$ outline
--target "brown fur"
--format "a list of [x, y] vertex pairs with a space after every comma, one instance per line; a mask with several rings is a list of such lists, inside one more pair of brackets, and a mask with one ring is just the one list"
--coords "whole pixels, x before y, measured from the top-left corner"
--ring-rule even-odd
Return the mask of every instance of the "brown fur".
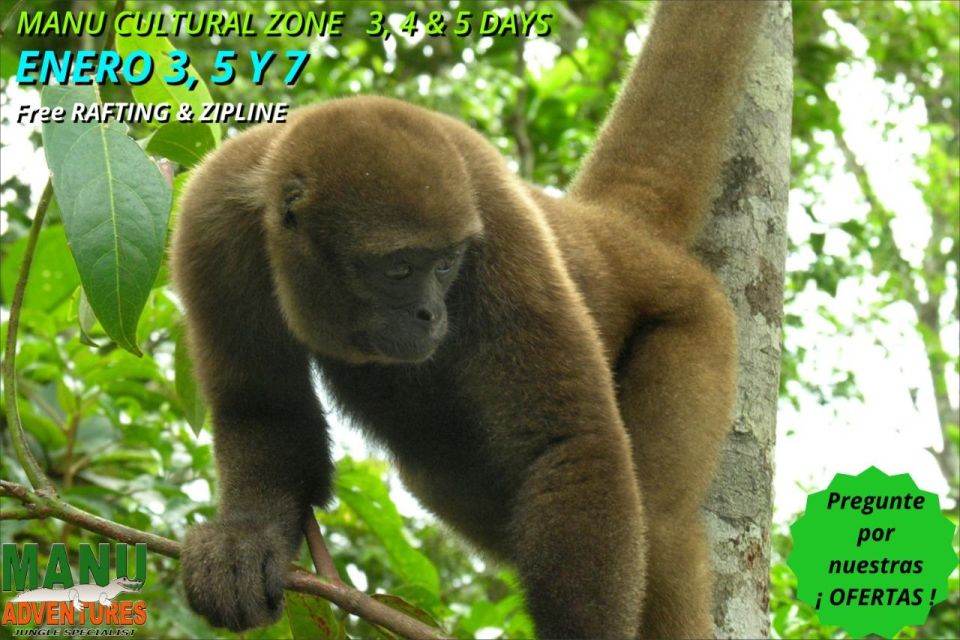
[[[699, 514], [728, 426], [735, 379], [735, 328], [729, 305], [714, 280], [684, 248], [701, 224], [761, 2], [677, 3], [662, 6], [646, 49], [568, 198], [552, 199], [513, 176], [495, 149], [468, 127], [450, 118], [392, 100], [365, 96], [300, 109], [290, 124], [257, 127], [228, 142], [199, 169], [184, 197], [173, 250], [175, 281], [187, 307], [189, 334], [200, 380], [213, 412], [221, 487], [219, 520], [191, 529], [184, 546], [183, 576], [190, 603], [214, 624], [242, 630], [277, 618], [283, 598], [279, 576], [300, 540], [299, 527], [310, 506], [329, 499], [331, 466], [323, 416], [310, 382], [311, 358], [340, 406], [393, 453], [405, 482], [425, 505], [484, 550], [517, 566], [540, 637], [706, 637], [712, 634], [709, 562]], [[460, 241], [468, 245], [455, 280], [421, 295], [428, 302], [439, 297], [449, 321], [422, 339], [386, 321], [386, 308], [356, 266], [365, 256], [409, 249], [429, 261]], [[401, 358], [357, 337], [382, 334], [425, 355]]]

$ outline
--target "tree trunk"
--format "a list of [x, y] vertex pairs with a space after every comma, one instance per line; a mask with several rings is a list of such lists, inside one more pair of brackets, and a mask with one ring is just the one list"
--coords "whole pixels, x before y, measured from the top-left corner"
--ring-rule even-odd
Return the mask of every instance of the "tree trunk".
[[714, 550], [716, 635], [720, 637], [757, 638], [770, 636], [768, 611], [774, 446], [779, 384], [787, 207], [790, 173], [790, 129], [792, 101], [792, 26], [790, 5], [782, 0], [771, 4], [748, 73], [745, 97], [735, 117], [734, 133], [727, 153], [712, 219], [697, 243], [697, 253], [722, 282], [736, 308], [740, 343], [740, 369], [733, 430], [705, 510]]

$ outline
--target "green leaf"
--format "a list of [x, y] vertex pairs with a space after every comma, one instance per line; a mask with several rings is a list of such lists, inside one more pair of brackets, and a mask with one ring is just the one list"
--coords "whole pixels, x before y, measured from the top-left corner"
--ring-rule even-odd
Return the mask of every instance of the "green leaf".
[[[118, 125], [64, 122], [43, 124], [44, 149], [73, 255], [91, 306], [107, 334], [120, 346], [139, 356], [136, 334], [137, 324], [162, 260], [171, 201], [171, 189], [155, 165]], [[93, 88], [50, 86], [43, 89], [41, 99], [44, 106], [69, 108], [77, 102], [91, 104], [97, 100]]]
[[239, 637], [243, 640], [291, 640], [294, 638], [287, 615], [283, 616], [275, 623], [266, 627], [252, 629], [245, 632]]
[[344, 637], [343, 631], [328, 602], [319, 598], [304, 594], [288, 592], [285, 595], [285, 616], [289, 623], [289, 627], [295, 640], [327, 639], [334, 640]]
[[5, 79], [15, 75], [19, 64], [19, 58], [8, 50], [6, 46], [5, 47], [0, 48], [0, 77]]
[[21, 421], [26, 432], [32, 434], [42, 445], [48, 449], [56, 449], [66, 445], [66, 438], [63, 431], [49, 419], [41, 416], [31, 410], [27, 411], [23, 411], [21, 415]]
[[[168, 39], [161, 36], [145, 36], [131, 35], [117, 37], [116, 50], [124, 57], [136, 50], [142, 50], [149, 54], [155, 63], [154, 75], [143, 85], [132, 87], [133, 96], [140, 104], [170, 104], [172, 114], [176, 114], [180, 104], [189, 104], [195, 117], [200, 115], [203, 103], [213, 102], [209, 89], [191, 64], [186, 68], [189, 80], [179, 85], [170, 85], [162, 79], [175, 74], [171, 70], [173, 63], [169, 53], [174, 50]], [[208, 126], [217, 146], [221, 140], [221, 126], [215, 123]], [[192, 90], [188, 87], [196, 81]]]
[[853, 237], [860, 239], [862, 239], [867, 229], [864, 224], [857, 220], [849, 220], [840, 224], [838, 227]]
[[89, 335], [92, 331], [96, 323], [96, 316], [83, 289], [81, 287], [78, 305], [78, 320], [82, 334], [93, 346], [99, 346], [90, 339]]
[[88, 468], [116, 464], [120, 465], [128, 469], [136, 467], [141, 473], [154, 475], [161, 473], [161, 466], [158, 461], [159, 455], [153, 451], [138, 451], [128, 450], [112, 451], [103, 450], [92, 453]]
[[551, 68], [543, 73], [542, 78], [538, 80], [534, 80], [540, 94], [548, 96], [559, 92], [572, 85], [575, 77], [578, 71], [574, 62], [567, 57], [562, 57], [557, 60], [555, 65]]
[[[80, 277], [61, 228], [56, 225], [41, 230], [37, 243], [24, 298], [24, 308], [34, 308], [44, 311], [51, 311], [69, 298], [80, 284]], [[2, 282], [4, 300], [10, 300], [18, 276], [28, 238], [22, 237], [4, 253], [0, 275]]]
[[439, 623], [435, 620], [426, 611], [395, 595], [387, 594], [372, 594], [372, 598], [407, 616], [417, 620], [427, 625], [438, 629], [442, 629]]
[[953, 423], [948, 423], [945, 429], [946, 437], [952, 442], [955, 447], [960, 447], [960, 427]]
[[203, 123], [188, 123], [170, 122], [163, 125], [151, 136], [146, 148], [149, 153], [160, 155], [188, 167], [197, 163], [209, 152], [218, 145], [210, 125]]
[[175, 387], [185, 417], [192, 428], [195, 434], [199, 435], [204, 423], [205, 413], [205, 407], [201, 396], [198, 391], [193, 373], [193, 367], [185, 337], [183, 332], [177, 337], [175, 351]]
[[168, 226], [172, 229], [180, 212], [181, 200], [183, 194], [187, 183], [192, 176], [193, 172], [191, 169], [180, 173], [175, 176], [173, 182], [173, 202], [170, 219]]
[[373, 534], [380, 540], [390, 559], [391, 567], [402, 581], [425, 586], [436, 599], [439, 593], [439, 580], [437, 570], [427, 557], [411, 546], [404, 536], [402, 520], [390, 498], [388, 488], [381, 478], [372, 470], [345, 458], [339, 463], [336, 482], [337, 496], [369, 526]]
[[118, 433], [109, 419], [101, 415], [96, 415], [84, 419], [80, 422], [77, 428], [82, 437], [77, 440], [76, 446], [78, 452], [88, 452], [92, 454], [102, 455], [107, 447], [117, 442]]
[[157, 364], [151, 359], [136, 360], [125, 358], [115, 362], [111, 362], [109, 368], [102, 367], [102, 361], [99, 367], [87, 370], [77, 370], [83, 377], [84, 382], [87, 387], [108, 385], [125, 381], [134, 381], [139, 383], [153, 379], [157, 376]]
[[472, 604], [469, 613], [460, 622], [461, 630], [473, 637], [478, 630], [484, 627], [503, 627], [504, 617], [500, 612], [495, 604], [490, 602], [481, 600]]
[[822, 256], [825, 242], [825, 234], [819, 233], [814, 233], [810, 235], [810, 244], [813, 250], [818, 256]]
[[78, 287], [76, 294], [77, 312], [77, 320], [80, 331], [79, 339], [81, 343], [88, 346], [97, 348], [100, 346], [91, 336], [97, 322], [95, 314], [82, 287]]
[[56, 381], [56, 395], [58, 403], [64, 412], [70, 417], [77, 412], [79, 408], [79, 400], [74, 392], [69, 389], [63, 379]]

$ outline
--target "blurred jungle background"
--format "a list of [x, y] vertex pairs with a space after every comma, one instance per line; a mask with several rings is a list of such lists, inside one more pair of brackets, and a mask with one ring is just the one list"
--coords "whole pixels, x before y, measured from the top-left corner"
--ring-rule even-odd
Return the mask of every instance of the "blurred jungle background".
[[[784, 563], [791, 546], [788, 526], [803, 509], [805, 492], [824, 488], [834, 472], [857, 473], [873, 463], [889, 473], [910, 472], [921, 488], [939, 493], [945, 514], [957, 523], [958, 473], [958, 220], [960, 203], [960, 4], [954, 1], [862, 2], [807, 1], [793, 3], [795, 87], [787, 270], [770, 598], [771, 634], [786, 638], [846, 638], [842, 630], [821, 625], [811, 608], [795, 600], [796, 578]], [[307, 49], [313, 56], [292, 88], [275, 72], [257, 87], [241, 63], [234, 83], [209, 89], [214, 100], [231, 103], [288, 102], [295, 107], [338, 96], [372, 92], [404, 99], [466, 120], [501, 149], [522, 176], [559, 190], [575, 172], [647, 31], [651, 6], [644, 2], [449, 2], [443, 10], [539, 9], [556, 15], [549, 38], [431, 37], [401, 31], [406, 12], [441, 9], [435, 2], [169, 2], [126, 2], [136, 9], [236, 10], [241, 12], [345, 10], [345, 38], [305, 37], [175, 38], [172, 45], [188, 52], [201, 78], [211, 77], [216, 48], [234, 48], [242, 61], [249, 51]], [[162, 266], [132, 340], [141, 358], [120, 347], [92, 316], [55, 200], [40, 233], [21, 311], [16, 369], [19, 410], [31, 451], [67, 502], [118, 523], [179, 540], [192, 523], [213, 516], [217, 483], [210, 434], [181, 341], [181, 312]], [[358, 589], [392, 593], [423, 609], [459, 637], [529, 637], [531, 628], [512, 574], [476, 556], [412, 502], [376, 449], [369, 449], [343, 424], [336, 431], [337, 503], [320, 519], [341, 575]], [[3, 36], [0, 41], [2, 309], [4, 342], [12, 297], [33, 217], [48, 177], [39, 127], [14, 122], [19, 104], [39, 104], [39, 91], [13, 81], [20, 50], [98, 48], [103, 40], [16, 36], [19, 10], [114, 10], [114, 1], [2, 0]], [[209, 627], [185, 605], [175, 561], [153, 553], [143, 597], [151, 607], [145, 637], [234, 637]], [[56, 519], [31, 517], [12, 498], [3, 498], [2, 542], [68, 543], [68, 549], [103, 538]], [[936, 606], [924, 627], [904, 629], [898, 637], [940, 638], [960, 636], [960, 584], [954, 571], [950, 599]], [[154, 157], [172, 157], [174, 216], [177, 195], [195, 159], [143, 142], [156, 132], [140, 124], [129, 131]], [[4, 416], [0, 431], [2, 479], [28, 484]], [[333, 609], [324, 612], [330, 637], [369, 637], [374, 629]], [[372, 9], [384, 12], [395, 37], [387, 41], [363, 36]], [[304, 636], [286, 619], [272, 629], [247, 633], [244, 638]], [[131, 101], [130, 89], [103, 86], [103, 100]]]

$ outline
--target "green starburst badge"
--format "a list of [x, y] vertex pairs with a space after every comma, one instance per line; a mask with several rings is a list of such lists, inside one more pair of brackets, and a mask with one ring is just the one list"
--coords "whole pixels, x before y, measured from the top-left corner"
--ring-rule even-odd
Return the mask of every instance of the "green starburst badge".
[[941, 514], [938, 497], [933, 493], [921, 491], [908, 474], [890, 476], [871, 466], [858, 476], [837, 474], [826, 490], [808, 496], [805, 513], [790, 527], [795, 545], [787, 563], [798, 577], [798, 599], [814, 607], [822, 623], [841, 626], [856, 637], [872, 634], [890, 637], [907, 625], [924, 624], [932, 605], [948, 597], [948, 577], [959, 561], [952, 545], [954, 525]]

